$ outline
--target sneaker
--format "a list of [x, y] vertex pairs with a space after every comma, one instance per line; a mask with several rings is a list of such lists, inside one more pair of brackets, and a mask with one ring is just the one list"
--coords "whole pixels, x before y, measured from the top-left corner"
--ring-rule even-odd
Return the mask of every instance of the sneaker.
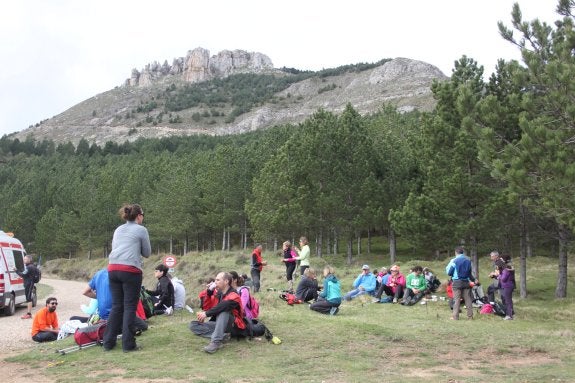
[[513, 318], [509, 316], [506, 316], [502, 319], [505, 320], [513, 320]]
[[21, 315], [21, 319], [31, 319], [32, 317], [31, 313], [28, 313], [22, 316]]
[[398, 302], [398, 300], [395, 296], [393, 299], [393, 302], [394, 304]]
[[329, 314], [332, 315], [336, 315], [338, 313], [339, 309], [339, 307], [331, 307], [330, 312]]
[[222, 343], [220, 342], [210, 342], [205, 348], [204, 346], [204, 351], [211, 354], [215, 353], [216, 351], [222, 347]]
[[165, 310], [165, 314], [168, 315], [168, 316], [173, 314], [173, 307], [169, 307]]
[[425, 300], [423, 300], [419, 303], [422, 305], [426, 305], [427, 303], [427, 301]]
[[374, 303], [379, 303], [380, 301], [381, 300], [377, 298], [373, 298], [371, 302]]

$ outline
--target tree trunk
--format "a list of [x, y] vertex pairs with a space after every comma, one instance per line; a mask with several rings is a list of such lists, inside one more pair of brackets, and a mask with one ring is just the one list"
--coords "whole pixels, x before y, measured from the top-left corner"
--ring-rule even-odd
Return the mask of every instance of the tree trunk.
[[222, 251], [225, 251], [226, 249], [226, 230], [224, 227], [222, 235]]
[[169, 254], [173, 255], [173, 236], [170, 236], [169, 243]]
[[519, 266], [520, 286], [520, 298], [527, 298], [527, 286], [526, 282], [527, 278], [527, 266], [528, 242], [528, 233], [526, 221], [526, 208], [521, 201], [520, 204], [520, 262]]
[[477, 237], [473, 234], [470, 239], [471, 250], [472, 268], [472, 272], [475, 277], [479, 277], [479, 264], [477, 244]]
[[334, 229], [333, 232], [334, 237], [333, 238], [333, 255], [337, 255], [338, 253], [338, 236], [337, 229]]
[[372, 242], [371, 230], [368, 230], [367, 239], [367, 254], [370, 255], [371, 255], [371, 240]]
[[361, 236], [359, 232], [358, 233], [356, 236], [357, 238], [357, 255], [360, 256], [362, 252], [361, 245]]
[[568, 239], [569, 233], [567, 228], [564, 224], [559, 224], [558, 230], [559, 240], [559, 255], [558, 270], [557, 285], [555, 295], [556, 298], [566, 298], [567, 294], [567, 268], [568, 260], [567, 253]]
[[389, 246], [390, 258], [390, 263], [391, 265], [395, 264], [397, 255], [397, 248], [396, 237], [394, 229], [390, 227], [388, 233]]
[[353, 260], [352, 250], [353, 248], [353, 238], [351, 234], [350, 234], [348, 238], [347, 245], [347, 264], [350, 266]]
[[317, 238], [316, 253], [317, 256], [321, 258], [322, 258], [323, 254], [322, 255], [323, 245], [323, 230], [320, 230]]

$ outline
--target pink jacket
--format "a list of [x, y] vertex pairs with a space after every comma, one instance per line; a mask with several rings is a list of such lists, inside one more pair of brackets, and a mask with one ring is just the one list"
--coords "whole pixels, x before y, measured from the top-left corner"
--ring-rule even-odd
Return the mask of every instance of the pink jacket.
[[406, 285], [406, 281], [404, 275], [398, 272], [396, 276], [393, 275], [393, 272], [389, 277], [387, 282], [387, 286], [391, 286], [393, 293], [395, 293], [397, 288], [397, 285], [402, 285], [404, 289]]

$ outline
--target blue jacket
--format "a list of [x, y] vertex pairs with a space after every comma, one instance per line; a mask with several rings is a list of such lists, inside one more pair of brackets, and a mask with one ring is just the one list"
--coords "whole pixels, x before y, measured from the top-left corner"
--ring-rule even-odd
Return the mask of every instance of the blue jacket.
[[360, 274], [353, 283], [353, 287], [355, 288], [359, 288], [359, 286], [362, 286], [366, 292], [370, 293], [374, 291], [376, 286], [376, 279], [373, 273], [369, 272], [371, 273], [365, 274]]
[[331, 303], [337, 304], [341, 303], [341, 288], [340, 283], [336, 277], [336, 276], [332, 274], [328, 274], [323, 282], [323, 289], [319, 295], [320, 297], [324, 298]]
[[453, 278], [451, 280], [467, 280], [476, 281], [472, 274], [472, 267], [471, 260], [463, 254], [459, 254], [454, 258], [450, 261], [446, 268], [446, 273]]

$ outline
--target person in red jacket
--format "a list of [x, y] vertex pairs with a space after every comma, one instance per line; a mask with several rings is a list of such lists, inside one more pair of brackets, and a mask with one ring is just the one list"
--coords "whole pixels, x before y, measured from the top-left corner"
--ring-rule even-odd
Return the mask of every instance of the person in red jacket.
[[[228, 339], [234, 325], [238, 330], [244, 330], [246, 326], [243, 319], [244, 315], [240, 297], [236, 290], [232, 288], [232, 277], [231, 273], [221, 272], [216, 277], [215, 282], [218, 293], [218, 304], [207, 311], [202, 311], [197, 314], [197, 321], [192, 321], [189, 326], [190, 329], [194, 334], [211, 339], [210, 343], [203, 350], [208, 353], [214, 353], [223, 346], [224, 339]], [[205, 321], [210, 316], [211, 320]]]
[[218, 304], [217, 292], [214, 278], [209, 278], [207, 281], [206, 288], [200, 292], [198, 296], [200, 300], [200, 306], [202, 311], [207, 311], [213, 307]]
[[263, 266], [267, 266], [267, 262], [262, 259], [261, 251], [262, 253], [262, 248], [261, 244], [257, 244], [253, 251], [251, 261], [251, 276], [254, 289], [252, 290], [255, 292], [259, 292], [260, 288], [260, 281], [261, 273]]

